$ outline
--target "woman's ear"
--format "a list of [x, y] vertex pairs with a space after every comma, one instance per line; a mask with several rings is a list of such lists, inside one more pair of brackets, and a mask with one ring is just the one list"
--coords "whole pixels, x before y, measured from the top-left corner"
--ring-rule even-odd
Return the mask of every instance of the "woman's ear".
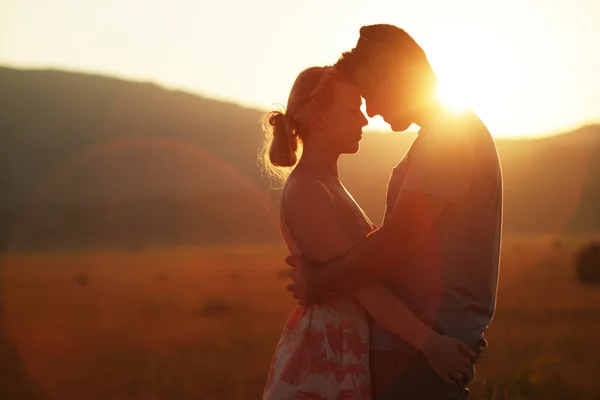
[[313, 128], [313, 129], [320, 130], [324, 128], [325, 124], [325, 119], [322, 113], [315, 113], [312, 118]]
[[310, 132], [313, 132], [318, 131], [323, 128], [324, 121], [323, 117], [319, 113], [315, 113], [309, 117], [308, 122], [308, 127]]

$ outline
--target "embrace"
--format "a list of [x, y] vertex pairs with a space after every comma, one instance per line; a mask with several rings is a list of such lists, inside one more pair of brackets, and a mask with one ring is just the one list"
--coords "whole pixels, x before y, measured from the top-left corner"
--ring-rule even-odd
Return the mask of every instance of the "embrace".
[[[342, 54], [334, 66], [312, 67], [301, 72], [293, 84], [285, 111], [273, 111], [265, 117], [268, 145], [266, 156], [267, 166], [286, 179], [281, 192], [280, 224], [282, 236], [289, 250], [292, 282], [288, 287], [299, 303], [288, 317], [270, 367], [263, 400], [467, 399], [475, 367], [487, 344], [484, 335], [495, 311], [502, 221], [502, 175], [495, 143], [486, 126], [472, 111], [453, 114], [436, 101], [437, 78], [422, 48], [404, 30], [388, 24], [362, 26], [356, 47]], [[337, 166], [339, 155], [357, 153], [366, 118], [360, 110], [363, 97], [368, 116], [381, 115], [396, 133], [407, 130], [413, 123], [421, 127], [415, 141], [390, 174], [385, 215], [381, 228], [374, 225], [339, 180]]]

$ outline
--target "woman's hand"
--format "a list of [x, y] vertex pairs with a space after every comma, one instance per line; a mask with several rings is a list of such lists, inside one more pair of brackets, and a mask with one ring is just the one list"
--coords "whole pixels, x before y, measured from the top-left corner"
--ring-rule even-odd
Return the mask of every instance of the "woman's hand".
[[457, 381], [459, 382], [463, 380], [468, 376], [470, 367], [473, 359], [477, 357], [476, 353], [458, 339], [447, 336], [440, 335], [436, 333], [432, 333], [420, 349], [432, 367], [444, 382], [451, 384]]
[[472, 359], [472, 363], [474, 364], [480, 362], [487, 347], [487, 341], [483, 335], [479, 340], [479, 342], [476, 350], [475, 351], [475, 355]]

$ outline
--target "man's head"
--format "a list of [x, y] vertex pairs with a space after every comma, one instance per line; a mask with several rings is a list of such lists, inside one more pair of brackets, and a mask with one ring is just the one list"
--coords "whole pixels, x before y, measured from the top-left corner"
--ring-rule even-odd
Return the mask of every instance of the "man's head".
[[381, 115], [394, 131], [405, 131], [415, 120], [415, 115], [435, 99], [437, 79], [423, 50], [407, 32], [395, 26], [385, 24], [363, 26], [360, 30], [360, 37], [355, 48], [343, 54], [335, 65], [340, 72], [346, 75], [356, 83], [365, 99], [369, 116]]

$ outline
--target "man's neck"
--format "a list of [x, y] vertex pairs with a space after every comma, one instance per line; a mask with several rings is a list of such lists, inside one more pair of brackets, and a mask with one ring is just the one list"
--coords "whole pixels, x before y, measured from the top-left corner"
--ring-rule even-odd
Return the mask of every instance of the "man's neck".
[[447, 113], [448, 111], [440, 102], [436, 101], [431, 101], [425, 105], [420, 108], [415, 114], [413, 118], [413, 122], [417, 125], [423, 129], [434, 122], [441, 116]]

